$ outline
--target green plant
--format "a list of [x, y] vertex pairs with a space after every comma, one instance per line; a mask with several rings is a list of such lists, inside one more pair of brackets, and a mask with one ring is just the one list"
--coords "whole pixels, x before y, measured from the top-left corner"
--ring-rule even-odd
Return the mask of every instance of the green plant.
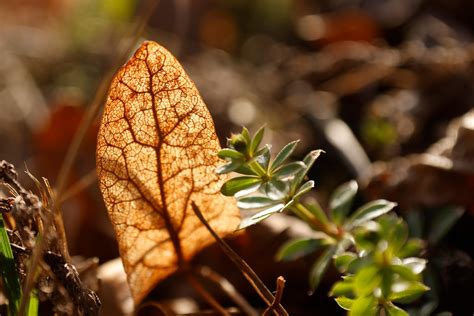
[[236, 197], [238, 205], [241, 209], [254, 211], [252, 215], [243, 220], [239, 228], [245, 228], [261, 221], [276, 213], [289, 210], [312, 227], [315, 232], [315, 237], [293, 240], [283, 245], [276, 256], [278, 260], [293, 260], [321, 249], [321, 254], [314, 264], [310, 272], [310, 288], [314, 291], [332, 261], [339, 271], [343, 274], [342, 280], [334, 284], [330, 292], [340, 306], [349, 311], [349, 315], [409, 315], [395, 304], [412, 302], [429, 289], [422, 281], [422, 274], [427, 261], [416, 256], [423, 247], [422, 241], [408, 237], [408, 229], [406, 223], [394, 214], [388, 214], [397, 204], [381, 199], [370, 202], [351, 212], [351, 207], [358, 188], [356, 181], [351, 181], [337, 188], [330, 199], [328, 215], [316, 201], [303, 201], [304, 194], [314, 188], [314, 181], [306, 179], [306, 175], [322, 151], [318, 150], [310, 152], [302, 161], [288, 162], [298, 142], [294, 141], [286, 145], [272, 160], [269, 145], [259, 147], [264, 133], [264, 128], [259, 129], [252, 138], [244, 127], [241, 133], [232, 135], [228, 142], [228, 148], [221, 150], [218, 155], [227, 162], [215, 171], [221, 173], [235, 172], [242, 175], [230, 179], [222, 187], [221, 191], [224, 195]]
[[[5, 293], [8, 299], [8, 315], [17, 315], [20, 305], [22, 293], [20, 282], [17, 271], [16, 272], [15, 262], [7, 230], [5, 228], [5, 224], [3, 219], [0, 215], [0, 267], [1, 265], [0, 273], [2, 277], [2, 280]], [[31, 292], [26, 309], [26, 315], [30, 316], [34, 316], [38, 314], [38, 300], [35, 294]]]

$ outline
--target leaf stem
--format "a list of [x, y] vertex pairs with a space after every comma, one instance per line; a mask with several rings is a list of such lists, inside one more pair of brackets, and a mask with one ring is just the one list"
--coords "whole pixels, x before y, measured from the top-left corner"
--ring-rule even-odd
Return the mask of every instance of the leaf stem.
[[[224, 252], [239, 269], [252, 286], [269, 307], [272, 306], [273, 302], [275, 301], [275, 297], [273, 295], [258, 276], [248, 264], [215, 232], [203, 216], [197, 205], [192, 200], [192, 207], [196, 215], [203, 224], [208, 230], [215, 239]], [[290, 315], [288, 313], [280, 303], [275, 307], [275, 311], [277, 315], [286, 316]]]

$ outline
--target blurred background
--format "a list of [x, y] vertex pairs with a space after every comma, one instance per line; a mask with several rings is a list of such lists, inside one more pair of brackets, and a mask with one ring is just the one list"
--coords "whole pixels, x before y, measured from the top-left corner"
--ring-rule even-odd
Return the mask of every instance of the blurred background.
[[[357, 179], [363, 189], [359, 201], [384, 197], [399, 204], [398, 212], [410, 222], [412, 233], [430, 241], [426, 256], [430, 261], [432, 295], [423, 299], [414, 310], [421, 315], [444, 311], [463, 316], [474, 312], [474, 242], [474, 7], [473, 0], [165, 0], [158, 1], [120, 0], [1, 0], [0, 8], [0, 158], [15, 164], [19, 171], [27, 168], [38, 178], [45, 177], [56, 187], [63, 162], [77, 130], [95, 104], [102, 104], [110, 76], [145, 39], [158, 41], [175, 55], [195, 82], [215, 121], [217, 132], [224, 146], [227, 136], [246, 125], [252, 132], [265, 123], [267, 127], [264, 141], [279, 149], [291, 140], [302, 139], [294, 158], [300, 158], [311, 149], [324, 149], [327, 153], [318, 160], [310, 176], [316, 181], [318, 200], [324, 205], [331, 190], [348, 179]], [[95, 149], [98, 115], [87, 132], [64, 184], [66, 197], [62, 207], [71, 254], [87, 258], [97, 257], [100, 264], [118, 256], [117, 246], [95, 179]], [[289, 281], [283, 302], [292, 315], [335, 315], [343, 313], [325, 293], [338, 277], [334, 271], [314, 296], [307, 296], [307, 273], [312, 259], [276, 265], [273, 261], [275, 249], [291, 234], [304, 234], [304, 229], [294, 232], [285, 229], [293, 219], [284, 217], [287, 225], [262, 224], [230, 241], [270, 286], [280, 273]], [[210, 248], [195, 259], [210, 262], [256, 305], [261, 303], [235, 271], [226, 271], [224, 258]], [[165, 292], [159, 288], [152, 295], [155, 300], [183, 296], [179, 289]], [[449, 230], [442, 225], [458, 217], [462, 216]], [[159, 287], [177, 288], [172, 280]], [[21, 173], [24, 184], [32, 182]], [[443, 238], [431, 237], [437, 231]]]

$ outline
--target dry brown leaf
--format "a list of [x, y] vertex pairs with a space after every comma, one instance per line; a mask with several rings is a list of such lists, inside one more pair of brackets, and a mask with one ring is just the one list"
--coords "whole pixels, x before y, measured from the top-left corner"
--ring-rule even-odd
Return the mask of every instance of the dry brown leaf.
[[135, 303], [139, 304], [157, 283], [184, 265], [197, 252], [214, 240], [192, 211], [191, 201], [195, 202], [215, 230], [222, 235], [234, 231], [240, 220], [234, 199], [222, 196], [218, 191], [226, 178], [215, 174], [214, 170], [220, 162], [216, 155], [220, 148], [212, 119], [194, 84], [187, 76], [179, 63], [167, 50], [153, 42], [145, 42], [125, 66], [118, 71], [111, 85], [98, 137], [97, 166], [101, 190], [117, 235], [121, 255]]

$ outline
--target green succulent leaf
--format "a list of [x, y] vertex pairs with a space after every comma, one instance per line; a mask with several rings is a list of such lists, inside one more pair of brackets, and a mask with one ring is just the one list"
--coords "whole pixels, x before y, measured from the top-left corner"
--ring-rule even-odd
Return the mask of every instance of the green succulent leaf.
[[278, 201], [273, 200], [267, 197], [261, 196], [252, 196], [250, 197], [245, 197], [239, 198], [237, 202], [237, 206], [241, 209], [256, 209], [273, 205], [278, 203]]
[[327, 216], [320, 206], [317, 203], [313, 202], [309, 202], [305, 204], [306, 207], [316, 218], [318, 220], [322, 223], [326, 225], [329, 223], [328, 217]]
[[371, 316], [376, 314], [377, 304], [377, 300], [372, 296], [363, 297], [365, 296], [358, 298], [354, 300], [349, 313], [350, 316]]
[[336, 303], [343, 309], [346, 310], [350, 310], [352, 307], [354, 300], [346, 297], [338, 297], [336, 298], [335, 299]]
[[277, 254], [276, 259], [280, 261], [290, 261], [295, 260], [315, 252], [323, 246], [327, 245], [328, 243], [325, 239], [303, 238], [297, 238], [299, 239], [294, 239], [282, 245]]
[[[240, 163], [240, 164], [234, 171], [237, 173], [245, 175], [250, 175], [259, 176], [259, 174], [254, 171], [250, 168], [244, 163]], [[238, 162], [240, 161], [235, 161]]]
[[408, 240], [405, 244], [396, 254], [398, 257], [403, 258], [419, 254], [424, 247], [424, 241], [421, 239], [417, 238], [413, 238]]
[[349, 218], [348, 223], [349, 228], [357, 226], [367, 222], [391, 211], [397, 204], [386, 200], [380, 199], [381, 200], [376, 200], [368, 203], [357, 209], [353, 215]]
[[240, 167], [241, 167], [243, 163], [240, 161], [232, 161], [228, 163], [223, 165], [218, 166], [215, 171], [218, 174], [223, 174], [231, 172], [236, 170]]
[[420, 282], [396, 282], [392, 287], [392, 292], [389, 296], [388, 299], [394, 302], [401, 303], [408, 303], [412, 302], [417, 299], [431, 288], [428, 287]]
[[352, 205], [353, 200], [358, 190], [358, 186], [356, 181], [350, 181], [338, 187], [332, 195], [330, 199], [329, 205], [331, 210], [332, 217], [335, 223], [340, 225], [344, 220], [348, 214]]
[[436, 245], [447, 233], [463, 214], [465, 209], [458, 207], [447, 207], [445, 208], [440, 208], [436, 213], [432, 221], [430, 230], [427, 238], [428, 242], [432, 245]]
[[275, 179], [272, 179], [264, 185], [265, 190], [265, 194], [270, 198], [274, 200], [279, 200], [284, 198], [288, 193], [288, 186], [286, 182], [280, 180], [273, 178]]
[[272, 176], [276, 178], [283, 179], [288, 178], [294, 176], [294, 174], [306, 168], [306, 166], [303, 162], [299, 161], [295, 162], [293, 162], [285, 165], [281, 165], [280, 167], [274, 170]]
[[269, 163], [270, 163], [271, 156], [270, 151], [270, 146], [266, 145], [263, 149], [260, 155], [256, 156], [255, 161], [257, 162], [261, 165], [264, 170], [268, 170]]
[[358, 296], [365, 296], [373, 294], [374, 290], [380, 285], [382, 280], [380, 272], [377, 266], [372, 265], [363, 268], [355, 274], [354, 283], [354, 287], [356, 292]]
[[336, 267], [341, 273], [345, 273], [347, 270], [350, 264], [356, 259], [357, 259], [357, 255], [351, 252], [343, 252], [343, 253], [336, 255], [334, 259], [334, 263]]
[[355, 292], [354, 286], [354, 282], [351, 280], [345, 280], [337, 282], [336, 282], [331, 289], [329, 295], [332, 296], [342, 296], [346, 297], [353, 296]]
[[409, 316], [409, 314], [405, 311], [399, 307], [395, 306], [393, 303], [389, 302], [384, 306], [384, 310], [385, 309], [387, 315], [390, 316]]
[[310, 169], [316, 160], [324, 151], [320, 150], [314, 150], [307, 154], [303, 160], [303, 162], [306, 166], [307, 167], [296, 174], [295, 175], [294, 179], [292, 182], [291, 192], [294, 193], [300, 184], [303, 180], [307, 173]]
[[223, 149], [218, 152], [218, 157], [222, 159], [243, 159], [244, 157], [245, 156], [241, 153], [233, 149], [227, 148]]
[[276, 169], [282, 165], [290, 156], [293, 152], [297, 145], [299, 141], [300, 140], [296, 140], [296, 141], [291, 142], [282, 148], [273, 161], [270, 168], [272, 171]]
[[313, 180], [310, 180], [303, 184], [295, 194], [293, 198], [296, 199], [300, 198], [303, 195], [308, 192], [312, 189], [314, 188], [315, 184]]
[[265, 128], [263, 125], [255, 134], [250, 143], [250, 153], [253, 155], [257, 150], [262, 140], [264, 134]]
[[398, 274], [401, 278], [407, 281], [417, 281], [421, 278], [418, 274], [414, 273], [412, 269], [408, 266], [401, 264], [394, 265], [396, 264], [390, 266], [390, 270], [394, 273]]
[[251, 143], [251, 140], [249, 132], [247, 128], [245, 127], [243, 127], [241, 134], [244, 138], [246, 143], [249, 144]]
[[337, 245], [332, 245], [327, 248], [320, 256], [316, 261], [312, 267], [310, 273], [310, 288], [313, 292], [318, 286], [324, 274], [328, 268], [332, 258], [335, 253], [337, 249]]
[[402, 260], [402, 264], [406, 267], [410, 268], [414, 274], [418, 275], [422, 273], [426, 267], [427, 262], [425, 259], [414, 257], [410, 257]]
[[243, 229], [258, 223], [259, 222], [264, 220], [274, 214], [282, 211], [285, 209], [285, 205], [283, 203], [279, 203], [279, 204], [274, 205], [267, 208], [249, 217], [243, 219], [239, 225], [238, 230]]
[[269, 144], [267, 144], [264, 146], [256, 152], [254, 153], [254, 157], [258, 157], [263, 155], [267, 155], [267, 153], [269, 153], [271, 149], [271, 145]]
[[363, 256], [355, 259], [351, 262], [350, 262], [346, 272], [354, 274], [356, 273], [363, 268], [369, 266], [374, 265], [374, 260], [372, 256]]
[[247, 176], [244, 176], [240, 177], [236, 177], [231, 179], [224, 183], [224, 184], [221, 189], [221, 193], [226, 196], [234, 196], [237, 192], [248, 189], [252, 187], [259, 186], [257, 185], [261, 184], [261, 179], [257, 177]]

